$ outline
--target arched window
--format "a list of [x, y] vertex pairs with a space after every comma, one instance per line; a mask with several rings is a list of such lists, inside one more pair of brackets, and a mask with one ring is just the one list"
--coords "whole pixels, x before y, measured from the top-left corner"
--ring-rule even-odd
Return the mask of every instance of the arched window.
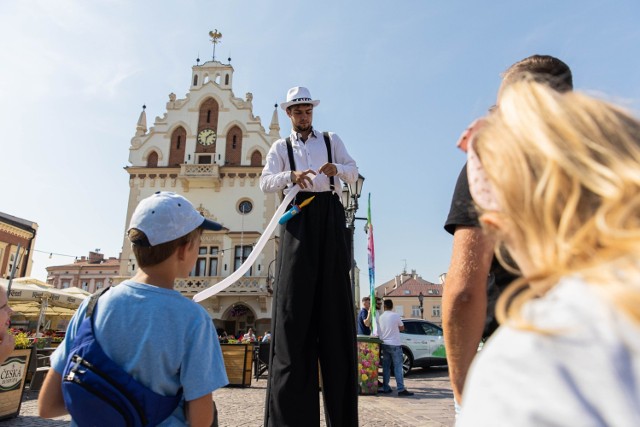
[[198, 76], [196, 75], [194, 75], [193, 84], [193, 86], [197, 86], [198, 80]]
[[258, 151], [257, 150], [253, 152], [251, 156], [251, 166], [262, 166], [262, 154]]
[[157, 152], [153, 151], [148, 155], [147, 160], [147, 167], [152, 168], [154, 168], [158, 166], [158, 156]]
[[242, 139], [242, 133], [241, 129], [237, 126], [233, 126], [229, 131], [227, 135], [226, 144], [226, 152], [225, 156], [226, 164], [231, 165], [241, 165]]
[[185, 144], [182, 143], [186, 140], [186, 130], [181, 126], [180, 126], [174, 130], [171, 135], [171, 138], [168, 167], [175, 167], [181, 165], [185, 160]]

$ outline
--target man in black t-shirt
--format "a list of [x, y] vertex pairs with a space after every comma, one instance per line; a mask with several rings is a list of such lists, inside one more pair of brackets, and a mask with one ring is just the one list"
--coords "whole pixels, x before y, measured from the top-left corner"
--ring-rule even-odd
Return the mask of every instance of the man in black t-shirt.
[[[444, 336], [451, 383], [456, 403], [461, 403], [464, 383], [468, 370], [482, 338], [488, 336], [497, 326], [494, 317], [494, 307], [488, 308], [488, 301], [494, 303], [500, 290], [509, 284], [513, 279], [499, 264], [493, 256], [495, 241], [484, 233], [479, 226], [478, 215], [469, 191], [465, 164], [458, 178], [445, 228], [450, 233], [454, 235], [451, 262], [446, 278], [442, 299]], [[568, 66], [556, 58], [549, 56], [534, 55], [512, 65], [504, 74], [501, 89], [519, 79], [530, 78], [548, 84], [560, 92], [572, 90], [572, 76]], [[467, 136], [470, 140], [478, 126], [472, 126]], [[492, 291], [492, 296], [488, 297], [488, 291]], [[490, 282], [496, 284], [488, 286]]]

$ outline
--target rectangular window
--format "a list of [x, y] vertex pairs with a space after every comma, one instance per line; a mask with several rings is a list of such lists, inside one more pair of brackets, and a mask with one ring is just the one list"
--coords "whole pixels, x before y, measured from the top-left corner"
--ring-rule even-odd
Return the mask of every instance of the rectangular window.
[[205, 276], [206, 274], [206, 258], [198, 258], [194, 267], [192, 275], [198, 277]]
[[411, 317], [421, 318], [420, 317], [420, 307], [418, 306], [412, 306], [412, 310]]
[[210, 155], [201, 155], [199, 156], [198, 157], [198, 164], [211, 164], [212, 162], [212, 156]]
[[[252, 246], [236, 246], [235, 248], [234, 269], [235, 272], [247, 258], [251, 252], [253, 248]], [[252, 270], [252, 266], [247, 272], [244, 276], [251, 276]]]
[[71, 283], [67, 280], [63, 280], [62, 283], [62, 288], [64, 289], [69, 288], [70, 284]]
[[89, 283], [85, 281], [86, 282], [82, 282], [82, 289], [86, 291], [88, 291]]
[[218, 246], [212, 247], [203, 246], [199, 248], [199, 256], [189, 276], [201, 277], [208, 276], [218, 276]]
[[218, 276], [218, 259], [216, 258], [210, 258], [209, 263], [209, 276]]
[[101, 289], [102, 289], [104, 285], [103, 282], [104, 281], [96, 281], [96, 290]]
[[440, 305], [434, 305], [432, 308], [432, 316], [435, 317], [441, 317], [441, 312]]

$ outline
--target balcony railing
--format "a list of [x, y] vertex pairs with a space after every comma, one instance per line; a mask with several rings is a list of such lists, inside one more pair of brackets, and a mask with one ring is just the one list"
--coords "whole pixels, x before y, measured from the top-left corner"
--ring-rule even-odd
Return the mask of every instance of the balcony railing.
[[[235, 283], [222, 291], [219, 295], [240, 295], [245, 294], [268, 295], [267, 277], [249, 276], [240, 279]], [[210, 287], [221, 281], [224, 278], [220, 276], [214, 276], [210, 277], [193, 277], [176, 279], [174, 289], [184, 294], [194, 294]]]
[[186, 177], [219, 177], [219, 166], [216, 164], [181, 164], [181, 172], [180, 174]]
[[179, 177], [182, 181], [186, 188], [210, 188], [219, 189], [221, 182], [219, 171], [219, 165], [215, 164], [182, 164]]

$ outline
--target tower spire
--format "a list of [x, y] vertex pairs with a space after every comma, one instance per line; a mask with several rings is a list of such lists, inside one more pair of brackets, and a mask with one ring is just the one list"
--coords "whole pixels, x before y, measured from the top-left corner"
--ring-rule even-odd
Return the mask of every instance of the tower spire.
[[274, 106], [275, 108], [272, 117], [271, 123], [269, 128], [270, 130], [269, 134], [271, 137], [279, 139], [280, 138], [280, 134], [279, 133], [280, 129], [278, 117], [278, 107], [277, 102]]
[[146, 105], [142, 105], [142, 111], [139, 117], [136, 128], [136, 136], [141, 136], [147, 133], [147, 123], [146, 114], [145, 109], [146, 111]]
[[215, 60], [215, 49], [217, 44], [220, 43], [220, 39], [222, 38], [222, 34], [216, 29], [213, 31], [208, 32], [210, 37], [211, 37], [211, 41], [213, 45], [213, 51], [212, 60], [216, 61]]

